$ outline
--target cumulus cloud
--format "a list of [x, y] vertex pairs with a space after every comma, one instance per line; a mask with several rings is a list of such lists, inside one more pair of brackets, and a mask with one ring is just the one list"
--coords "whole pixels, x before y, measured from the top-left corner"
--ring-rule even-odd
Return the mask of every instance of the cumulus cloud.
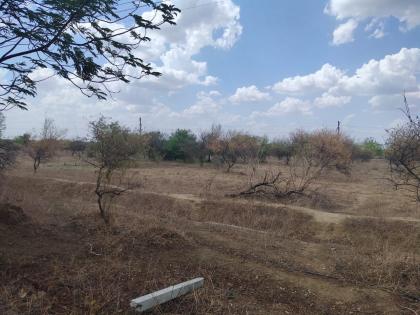
[[333, 43], [337, 45], [348, 42], [353, 41], [353, 34], [359, 23], [367, 20], [368, 25], [364, 30], [370, 33], [370, 37], [375, 38], [381, 38], [385, 36], [385, 25], [383, 20], [393, 16], [400, 21], [400, 30], [407, 31], [420, 26], [420, 1], [416, 0], [329, 0], [324, 12], [332, 16], [335, 16], [338, 21], [349, 20], [345, 23], [340, 25], [333, 33]]
[[312, 114], [312, 104], [308, 101], [293, 97], [286, 97], [285, 99], [277, 103], [271, 107], [266, 111], [253, 112], [251, 116], [252, 118], [268, 116], [276, 116], [283, 115], [289, 113], [293, 113], [297, 112], [304, 115], [308, 115]]
[[353, 75], [348, 75], [345, 71], [328, 64], [324, 65], [316, 72], [305, 75], [286, 78], [273, 85], [273, 90], [282, 94], [294, 94], [309, 95], [315, 92], [322, 93], [329, 92], [318, 99], [318, 103], [333, 103], [335, 102], [342, 103], [348, 99], [333, 98], [333, 96], [370, 96], [386, 94], [397, 94], [403, 91], [413, 92], [419, 90], [419, 83], [417, 77], [420, 71], [420, 48], [402, 48], [398, 53], [387, 55], [379, 60], [373, 59], [359, 67]]
[[217, 113], [221, 109], [222, 105], [221, 102], [215, 99], [220, 96], [220, 93], [217, 91], [204, 92], [202, 91], [197, 94], [197, 99], [196, 103], [182, 111], [182, 115], [197, 115]]
[[314, 73], [302, 76], [297, 76], [283, 79], [275, 84], [272, 89], [276, 92], [285, 94], [290, 93], [306, 93], [314, 91], [319, 91], [326, 90], [336, 85], [339, 80], [344, 76], [344, 72], [329, 64], [325, 64], [319, 70]]
[[315, 98], [314, 102], [314, 106], [319, 107], [317, 108], [336, 107], [342, 106], [349, 103], [351, 100], [351, 96], [335, 96], [328, 93], [324, 93], [319, 97]]
[[252, 86], [245, 87], [241, 87], [236, 90], [235, 94], [234, 94], [228, 98], [232, 103], [239, 104], [237, 103], [251, 102], [255, 102], [262, 101], [270, 99], [270, 97], [269, 93], [263, 92], [258, 89], [255, 85], [250, 85]]
[[[420, 89], [418, 78], [420, 71], [420, 49], [416, 48], [409, 49], [403, 48], [398, 52], [377, 60], [373, 59], [362, 65], [352, 74], [348, 74], [344, 71], [326, 63], [318, 71], [305, 75], [285, 78], [273, 85], [272, 90], [287, 96], [285, 99], [277, 103], [266, 111], [254, 112], [254, 116], [266, 116], [281, 115], [293, 112], [308, 114], [312, 113], [315, 108], [322, 109], [332, 107], [339, 107], [351, 103], [353, 97], [369, 97], [368, 103], [375, 109], [393, 109], [398, 108], [402, 101], [401, 92], [406, 91], [408, 97], [415, 100], [420, 99]], [[299, 94], [300, 98], [292, 97]]]
[[398, 19], [407, 29], [411, 29], [420, 25], [420, 2], [417, 0], [397, 0], [399, 1], [391, 0], [330, 0], [325, 10], [326, 13], [334, 16], [339, 20], [350, 18], [361, 20], [376, 18], [386, 18], [392, 16]]
[[[141, 47], [135, 52], [141, 58], [153, 61], [156, 70], [161, 72], [164, 76], [158, 79], [150, 77], [146, 79], [153, 83], [166, 86], [168, 88], [181, 88], [187, 85], [196, 84], [207, 86], [218, 83], [216, 78], [207, 74], [207, 63], [203, 61], [198, 61], [193, 58], [205, 47], [210, 47], [228, 50], [236, 43], [242, 32], [242, 27], [239, 21], [241, 9], [230, 0], [209, 3], [204, 0], [181, 0], [176, 3], [179, 8], [193, 8], [194, 12], [187, 9], [182, 11], [176, 19], [177, 26], [164, 25], [160, 30], [152, 31], [147, 34], [152, 40]], [[153, 18], [154, 12], [144, 12], [145, 18]]]
[[343, 76], [339, 81], [336, 87], [333, 88], [333, 91], [341, 94], [345, 93], [353, 95], [364, 95], [389, 94], [401, 93], [403, 91], [414, 91], [418, 90], [417, 76], [420, 70], [420, 49], [416, 48], [409, 49], [403, 48], [397, 53], [385, 56], [382, 60], [372, 60], [358, 68], [353, 76]]
[[349, 19], [348, 21], [342, 24], [341, 24], [334, 30], [333, 35], [333, 45], [340, 45], [354, 41], [354, 32], [358, 26], [358, 22], [354, 19]]

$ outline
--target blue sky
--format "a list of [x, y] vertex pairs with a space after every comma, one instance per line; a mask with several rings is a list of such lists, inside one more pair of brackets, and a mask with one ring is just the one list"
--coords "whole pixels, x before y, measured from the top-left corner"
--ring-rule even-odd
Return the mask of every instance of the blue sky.
[[[420, 102], [420, 49], [418, 40], [420, 36], [420, 0], [301, 0], [287, 1], [265, 0], [261, 1], [239, 0], [178, 0], [174, 3], [183, 10], [178, 19], [178, 25], [165, 28], [151, 34], [151, 43], [138, 49], [137, 53], [154, 64], [164, 75], [158, 79], [150, 78], [117, 87], [122, 91], [111, 100], [102, 102], [84, 97], [59, 77], [48, 80], [39, 85], [38, 96], [30, 101], [30, 108], [27, 113], [15, 109], [6, 113], [7, 125], [6, 135], [13, 136], [27, 132], [36, 133], [45, 117], [53, 118], [63, 128], [67, 128], [69, 137], [87, 135], [87, 122], [103, 114], [135, 128], [140, 115], [146, 129], [170, 132], [178, 128], [188, 128], [196, 132], [209, 128], [212, 123], [221, 123], [225, 129], [236, 129], [273, 138], [283, 136], [297, 128], [312, 130], [325, 127], [334, 129], [339, 119], [342, 123], [343, 129], [354, 138], [375, 137], [382, 142], [386, 135], [385, 129], [401, 123], [403, 118], [397, 107], [402, 105], [402, 92], [406, 89], [408, 99], [415, 113]], [[40, 78], [48, 74], [48, 69], [34, 72], [34, 77]]]

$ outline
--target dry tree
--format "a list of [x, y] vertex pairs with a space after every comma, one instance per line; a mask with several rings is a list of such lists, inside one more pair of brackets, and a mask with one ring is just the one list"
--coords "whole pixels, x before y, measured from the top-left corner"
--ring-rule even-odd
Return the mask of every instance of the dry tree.
[[102, 116], [96, 121], [90, 122], [91, 140], [88, 150], [88, 158], [86, 158], [86, 162], [95, 167], [97, 176], [96, 179], [95, 193], [97, 197], [97, 202], [100, 212], [102, 218], [106, 224], [110, 224], [110, 211], [114, 199], [128, 190], [138, 186], [138, 183], [133, 183], [126, 174], [126, 170], [132, 160], [132, 157], [136, 154], [131, 145], [129, 129], [122, 126], [117, 122], [108, 122], [106, 118]]
[[385, 155], [389, 162], [390, 172], [390, 178], [387, 179], [394, 185], [395, 189], [403, 189], [414, 193], [417, 201], [420, 201], [420, 118], [417, 116], [413, 117], [410, 111], [410, 107], [405, 96], [404, 94], [404, 106], [402, 110], [408, 121], [402, 125], [389, 130], [388, 131], [388, 138], [386, 142], [386, 148]]
[[33, 161], [33, 169], [35, 174], [42, 162], [44, 163], [54, 157], [59, 147], [59, 141], [64, 135], [66, 131], [64, 130], [59, 130], [56, 126], [53, 119], [49, 118], [45, 118], [41, 132], [38, 139], [33, 139], [29, 140], [28, 146], [26, 147], [26, 151]]
[[293, 154], [285, 168], [275, 167], [272, 169], [264, 172], [262, 177], [254, 172], [251, 176], [249, 187], [234, 196], [259, 195], [266, 195], [278, 198], [289, 197], [293, 195], [301, 195], [308, 191], [329, 169], [334, 169], [349, 175], [351, 162], [351, 149], [350, 140], [344, 135], [324, 129], [310, 133], [302, 131], [297, 131], [290, 136], [290, 141], [293, 147]]

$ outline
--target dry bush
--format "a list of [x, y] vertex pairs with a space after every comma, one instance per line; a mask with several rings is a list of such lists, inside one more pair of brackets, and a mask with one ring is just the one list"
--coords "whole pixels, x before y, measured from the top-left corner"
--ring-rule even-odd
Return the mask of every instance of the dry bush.
[[98, 120], [90, 123], [91, 135], [91, 144], [89, 148], [89, 156], [92, 158], [85, 161], [95, 167], [97, 175], [96, 182], [95, 193], [97, 197], [97, 202], [101, 216], [107, 225], [110, 223], [110, 212], [114, 199], [128, 190], [138, 186], [138, 184], [131, 182], [130, 178], [126, 176], [125, 170], [132, 157], [136, 152], [132, 147], [130, 139], [130, 133], [128, 129], [123, 127], [117, 122], [107, 122], [106, 118], [102, 116]]
[[15, 165], [16, 157], [18, 153], [18, 147], [12, 142], [13, 141], [0, 139], [0, 172], [1, 172], [14, 166]]
[[199, 136], [199, 145], [200, 153], [199, 155], [200, 159], [200, 163], [206, 162], [210, 163], [214, 157], [218, 148], [218, 141], [220, 140], [222, 133], [222, 129], [221, 125], [217, 125], [213, 124], [210, 130], [208, 131], [201, 132]]
[[264, 161], [268, 153], [268, 140], [263, 137], [252, 136], [248, 134], [235, 131], [222, 132], [221, 127], [216, 125], [209, 133], [204, 134], [208, 149], [207, 150], [208, 157], [214, 157], [219, 160], [220, 163], [226, 167], [226, 172], [230, 172], [234, 165], [240, 162], [255, 165], [262, 161]]
[[412, 116], [406, 99], [404, 95], [404, 102], [405, 106], [403, 111], [406, 116], [408, 121], [403, 125], [392, 129], [388, 131], [389, 135], [386, 143], [387, 147], [386, 152], [386, 157], [389, 161], [391, 176], [390, 180], [396, 189], [403, 189], [412, 192], [416, 197], [417, 201], [420, 201], [420, 118]]
[[302, 195], [312, 187], [314, 183], [320, 179], [328, 170], [335, 169], [342, 173], [349, 174], [351, 162], [351, 151], [350, 140], [345, 136], [325, 129], [310, 133], [302, 131], [297, 131], [291, 135], [291, 141], [293, 148], [293, 154], [289, 161], [286, 172], [284, 172], [278, 167], [264, 172], [263, 177], [254, 170], [251, 175], [250, 186], [238, 194], [243, 196], [250, 195], [264, 195], [273, 196], [279, 198], [289, 197], [293, 195]]
[[45, 118], [43, 126], [38, 140], [34, 139], [30, 140], [28, 146], [26, 147], [26, 151], [33, 161], [33, 167], [34, 173], [36, 173], [41, 163], [44, 163], [49, 160], [55, 156], [60, 146], [60, 138], [62, 138], [66, 131], [62, 130], [59, 130], [56, 126], [53, 119]]

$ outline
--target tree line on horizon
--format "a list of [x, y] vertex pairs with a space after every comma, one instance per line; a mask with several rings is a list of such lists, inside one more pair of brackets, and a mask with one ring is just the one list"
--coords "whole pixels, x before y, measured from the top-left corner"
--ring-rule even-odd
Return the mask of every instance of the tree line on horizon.
[[[308, 135], [318, 131], [310, 132], [299, 129], [290, 133], [287, 137], [275, 138], [271, 140], [266, 136], [258, 136], [245, 132], [233, 130], [224, 130], [220, 124], [213, 124], [209, 129], [196, 134], [188, 129], [179, 128], [169, 134], [158, 131], [145, 131], [131, 130], [116, 121], [102, 117], [100, 120], [121, 129], [127, 139], [127, 143], [131, 148], [133, 159], [156, 161], [179, 161], [187, 163], [214, 163], [225, 166], [228, 172], [236, 163], [246, 163], [250, 160], [266, 161], [268, 157], [275, 157], [288, 163], [295, 149], [297, 135]], [[60, 130], [51, 118], [46, 118], [39, 134], [25, 133], [9, 141], [26, 152], [39, 163], [39, 160], [47, 160], [53, 157], [58, 150], [68, 150], [75, 156], [81, 156], [89, 153], [89, 147], [93, 141], [91, 136], [83, 138], [79, 137], [72, 139], [65, 139], [66, 130]], [[351, 151], [351, 160], [356, 161], [368, 161], [374, 158], [384, 158], [384, 146], [370, 136], [361, 142], [357, 142], [341, 132], [338, 136], [344, 141]], [[324, 133], [337, 134], [336, 130], [321, 129]]]

